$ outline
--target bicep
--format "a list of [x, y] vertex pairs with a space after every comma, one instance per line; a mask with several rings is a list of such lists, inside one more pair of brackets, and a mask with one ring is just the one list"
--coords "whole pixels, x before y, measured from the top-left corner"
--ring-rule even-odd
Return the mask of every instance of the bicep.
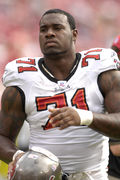
[[104, 96], [104, 105], [107, 112], [112, 113], [120, 112], [120, 71], [115, 70], [111, 70], [106, 72], [105, 72], [100, 75], [99, 81], [99, 85], [102, 92]]
[[0, 135], [2, 135], [8, 137], [13, 141], [14, 141], [18, 134], [23, 124], [24, 120], [26, 117], [26, 115], [24, 111], [23, 110], [21, 96], [19, 92], [16, 88], [12, 87], [7, 87], [3, 93], [1, 101], [0, 121]]

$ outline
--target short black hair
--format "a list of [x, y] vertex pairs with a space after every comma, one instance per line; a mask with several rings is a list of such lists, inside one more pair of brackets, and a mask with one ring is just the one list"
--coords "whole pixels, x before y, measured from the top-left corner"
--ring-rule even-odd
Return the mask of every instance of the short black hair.
[[76, 28], [76, 25], [74, 17], [69, 13], [63, 10], [59, 9], [49, 9], [51, 10], [47, 10], [42, 16], [42, 17], [47, 14], [56, 13], [62, 14], [68, 17], [67, 18], [67, 19], [69, 23], [70, 27], [72, 30]]

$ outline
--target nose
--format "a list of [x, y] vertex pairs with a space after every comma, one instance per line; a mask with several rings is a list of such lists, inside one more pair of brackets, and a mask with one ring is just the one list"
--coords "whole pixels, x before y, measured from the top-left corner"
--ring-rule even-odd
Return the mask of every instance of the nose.
[[55, 35], [54, 31], [50, 28], [47, 30], [46, 37], [47, 38], [52, 37], [56, 36]]

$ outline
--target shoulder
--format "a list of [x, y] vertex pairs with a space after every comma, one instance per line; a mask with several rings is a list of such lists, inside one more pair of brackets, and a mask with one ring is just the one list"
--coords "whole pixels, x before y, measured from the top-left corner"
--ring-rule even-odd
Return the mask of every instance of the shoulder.
[[111, 69], [117, 69], [119, 64], [120, 64], [120, 61], [119, 60], [116, 52], [109, 48], [94, 48], [87, 50], [79, 52], [81, 53], [82, 61], [82, 67], [87, 67], [88, 65], [88, 67], [100, 72], [101, 72]]
[[14, 86], [22, 83], [24, 82], [20, 80], [24, 78], [22, 77], [25, 77], [24, 72], [28, 72], [37, 71], [38, 69], [38, 62], [40, 58], [41, 57], [21, 57], [23, 58], [19, 58], [14, 60], [10, 62], [6, 65], [2, 79], [3, 85], [7, 87], [8, 86]]
[[87, 56], [88, 54], [88, 58], [91, 54], [91, 58], [93, 54], [94, 55], [93, 58], [94, 56], [96, 60], [97, 59], [97, 55], [99, 55], [99, 60], [107, 59], [107, 58], [116, 56], [117, 58], [117, 53], [113, 50], [110, 48], [93, 48], [83, 51], [79, 52], [83, 55], [81, 56]]

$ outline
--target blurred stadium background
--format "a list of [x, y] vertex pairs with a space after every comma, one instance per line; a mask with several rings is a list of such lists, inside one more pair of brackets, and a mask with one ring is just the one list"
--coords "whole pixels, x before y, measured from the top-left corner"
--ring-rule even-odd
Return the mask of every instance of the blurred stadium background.
[[[0, 0], [0, 79], [2, 78], [3, 71], [6, 64], [10, 61], [17, 58], [27, 56], [40, 56], [42, 55], [40, 51], [38, 38], [39, 32], [39, 21], [42, 14], [47, 10], [51, 8], [60, 8], [69, 12], [75, 17], [79, 34], [76, 46], [78, 52], [79, 51], [90, 48], [99, 47], [110, 47], [112, 41], [120, 32], [120, 18], [119, 14], [120, 0], [95, 0], [97, 1], [91, 0], [59, 0], [61, 1], [53, 0]], [[24, 127], [17, 140], [17, 144], [19, 145], [21, 149], [27, 147], [29, 138], [29, 131], [25, 131], [24, 129], [28, 128], [27, 124], [25, 122], [25, 128]], [[0, 180], [6, 179], [7, 169], [7, 165], [0, 160]], [[0, 80], [0, 98], [4, 88], [2, 85], [2, 81]], [[25, 141], [23, 137], [27, 137]], [[28, 136], [26, 136], [26, 132]]]

